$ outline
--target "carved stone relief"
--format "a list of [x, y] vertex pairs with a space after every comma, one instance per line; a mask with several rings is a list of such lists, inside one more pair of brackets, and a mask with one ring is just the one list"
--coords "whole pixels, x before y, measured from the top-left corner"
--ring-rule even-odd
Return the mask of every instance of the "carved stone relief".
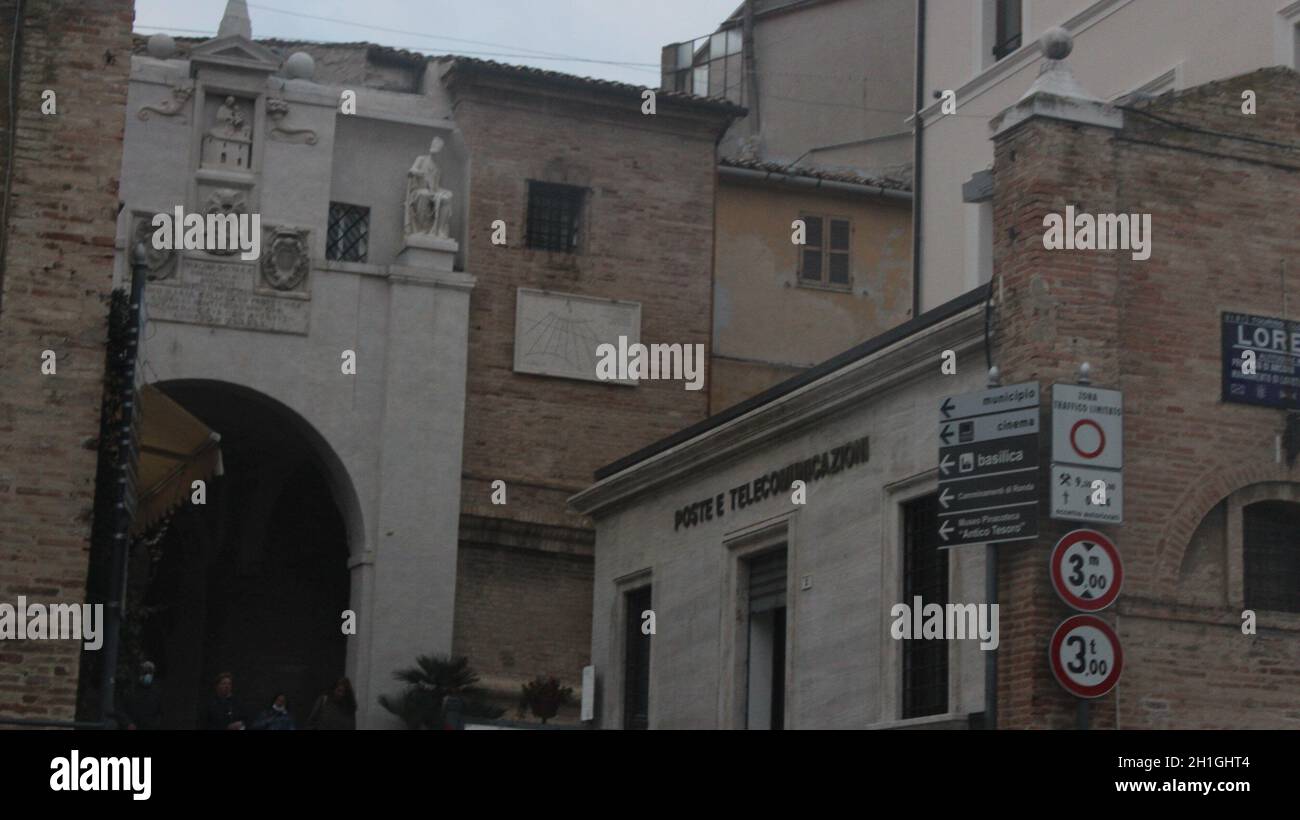
[[263, 279], [271, 288], [281, 291], [290, 291], [300, 288], [307, 276], [310, 266], [308, 230], [278, 227], [266, 229], [260, 265]]
[[[218, 188], [211, 191], [203, 205], [204, 215], [215, 214], [225, 215], [229, 214], [243, 215], [248, 213], [247, 204], [244, 192], [237, 189], [227, 188]], [[209, 254], [221, 256], [229, 256], [240, 252], [238, 247], [232, 247], [225, 249], [208, 249]]]
[[[138, 110], [137, 115], [140, 120], [145, 121], [149, 120], [149, 111], [167, 117], [177, 116], [183, 110], [193, 94], [193, 87], [177, 85], [171, 90], [171, 98], [157, 103], [152, 103], [141, 106]], [[185, 118], [181, 117], [178, 122], [186, 122]]]
[[148, 271], [147, 276], [148, 281], [160, 281], [168, 279], [175, 275], [177, 255], [173, 249], [155, 249], [152, 238], [156, 230], [152, 225], [152, 215], [147, 213], [135, 213], [133, 217], [133, 226], [127, 250], [129, 260], [138, 244], [143, 243], [145, 250], [145, 260]]
[[289, 112], [289, 105], [287, 101], [277, 98], [268, 98], [266, 105], [266, 112], [272, 123], [269, 129], [269, 137], [276, 141], [298, 144], [315, 145], [318, 137], [313, 129], [286, 127], [284, 121]]
[[246, 171], [251, 170], [253, 138], [251, 120], [251, 101], [237, 99], [232, 96], [226, 96], [216, 110], [214, 120], [203, 136], [201, 163], [202, 167]]

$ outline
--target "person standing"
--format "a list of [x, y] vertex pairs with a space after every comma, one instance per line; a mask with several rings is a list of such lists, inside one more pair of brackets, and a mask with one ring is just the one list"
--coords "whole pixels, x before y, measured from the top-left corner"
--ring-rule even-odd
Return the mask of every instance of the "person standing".
[[336, 683], [332, 691], [321, 695], [316, 702], [307, 721], [307, 728], [314, 730], [355, 730], [356, 700], [349, 680], [345, 677], [340, 677]]
[[283, 731], [297, 729], [296, 724], [287, 707], [287, 695], [280, 693], [275, 696], [270, 707], [262, 712], [250, 727], [255, 730], [276, 730]]
[[233, 695], [233, 675], [227, 671], [217, 676], [215, 687], [215, 696], [208, 704], [203, 715], [202, 728], [210, 730], [242, 730], [246, 728], [246, 714]]
[[123, 699], [118, 715], [119, 726], [127, 730], [156, 730], [161, 728], [161, 715], [162, 711], [160, 687], [155, 683], [155, 665], [148, 660], [141, 664], [139, 676], [136, 683]]

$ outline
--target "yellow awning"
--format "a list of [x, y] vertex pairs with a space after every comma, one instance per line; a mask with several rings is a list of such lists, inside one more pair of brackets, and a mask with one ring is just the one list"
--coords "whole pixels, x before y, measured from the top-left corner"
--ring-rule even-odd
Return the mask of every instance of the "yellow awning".
[[221, 475], [223, 471], [219, 442], [220, 436], [152, 385], [146, 385], [140, 391], [140, 454], [137, 472], [137, 507], [131, 531], [132, 535], [140, 535], [149, 531], [179, 505], [187, 501], [192, 491], [192, 482]]

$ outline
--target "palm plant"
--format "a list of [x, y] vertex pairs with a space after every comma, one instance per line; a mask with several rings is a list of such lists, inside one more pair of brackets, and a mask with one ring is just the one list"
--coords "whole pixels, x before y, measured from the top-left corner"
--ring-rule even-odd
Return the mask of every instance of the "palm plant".
[[381, 706], [401, 719], [409, 729], [436, 729], [441, 727], [443, 701], [448, 696], [455, 695], [463, 701], [463, 714], [468, 717], [499, 718], [505, 711], [483, 702], [483, 691], [476, 686], [480, 677], [469, 666], [467, 657], [435, 654], [416, 657], [416, 666], [398, 670], [393, 676], [408, 686], [396, 698], [381, 694], [378, 699]]

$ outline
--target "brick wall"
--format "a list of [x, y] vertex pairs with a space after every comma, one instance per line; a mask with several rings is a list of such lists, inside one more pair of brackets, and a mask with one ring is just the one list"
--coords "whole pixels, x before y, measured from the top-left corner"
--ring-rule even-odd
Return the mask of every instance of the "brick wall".
[[[79, 602], [84, 600], [96, 455], [92, 440], [98, 435], [106, 330], [133, 11], [132, 0], [36, 0], [25, 5], [12, 196], [8, 218], [0, 324], [0, 572], [0, 601], [16, 605], [19, 594], [33, 601]], [[0, 643], [0, 714], [67, 719], [73, 716], [79, 665], [79, 641]], [[15, 2], [0, 0], [0, 38], [7, 48], [12, 39]], [[41, 353], [48, 348], [57, 354], [57, 374], [41, 375]], [[57, 94], [57, 115], [41, 114], [41, 93], [47, 88]]]
[[[1283, 411], [1220, 402], [1220, 312], [1233, 310], [1280, 317], [1288, 298], [1282, 286], [1282, 262], [1300, 255], [1294, 215], [1300, 188], [1300, 75], [1285, 69], [1268, 69], [1140, 104], [1142, 111], [1204, 130], [1243, 136], [1241, 140], [1176, 128], [1131, 111], [1121, 131], [1038, 118], [1016, 127], [995, 140], [995, 275], [1006, 298], [997, 315], [996, 357], [1007, 383], [1035, 378], [1044, 384], [1043, 408], [1049, 407], [1051, 382], [1073, 382], [1079, 361], [1092, 362], [1094, 385], [1125, 390], [1125, 524], [1103, 528], [1117, 540], [1127, 575], [1119, 602], [1102, 616], [1117, 628], [1125, 653], [1125, 672], [1116, 691], [1093, 703], [1092, 716], [1096, 728], [1300, 727], [1295, 693], [1300, 685], [1300, 616], [1260, 612], [1258, 635], [1242, 635], [1239, 582], [1232, 581], [1241, 553], [1215, 509], [1229, 494], [1260, 482], [1300, 482], [1300, 473], [1275, 459], [1275, 436], [1282, 431]], [[1003, 608], [998, 717], [1001, 727], [1070, 727], [1075, 703], [1052, 679], [1044, 651], [1053, 628], [1070, 613], [1049, 588], [1045, 551], [1074, 526], [1041, 518], [1039, 542], [1001, 546], [1000, 593]], [[1150, 213], [1154, 235], [1151, 259], [1136, 262], [1127, 251], [1046, 251], [1042, 243], [1044, 213], [1063, 213], [1066, 204], [1086, 213]], [[1258, 94], [1257, 116], [1241, 114], [1242, 90]], [[1043, 463], [1049, 460], [1049, 437], [1043, 435]]]
[[[591, 523], [567, 508], [567, 498], [590, 484], [595, 469], [706, 416], [708, 389], [687, 392], [680, 381], [643, 381], [637, 388], [514, 373], [516, 290], [522, 287], [640, 302], [642, 342], [709, 345], [715, 139], [722, 120], [642, 115], [637, 96], [541, 87], [515, 88], [459, 82], [453, 90], [456, 117], [471, 155], [468, 270], [478, 278], [471, 300], [462, 520], [504, 520], [525, 524], [510, 551], [501, 551], [498, 538], [462, 538], [454, 643], [487, 678], [512, 681], [552, 672], [574, 687], [590, 653]], [[562, 182], [588, 187], [582, 250], [570, 258], [524, 247], [528, 179]], [[491, 245], [492, 221], [506, 221], [508, 246]], [[491, 504], [491, 481], [507, 482], [507, 505]]]

